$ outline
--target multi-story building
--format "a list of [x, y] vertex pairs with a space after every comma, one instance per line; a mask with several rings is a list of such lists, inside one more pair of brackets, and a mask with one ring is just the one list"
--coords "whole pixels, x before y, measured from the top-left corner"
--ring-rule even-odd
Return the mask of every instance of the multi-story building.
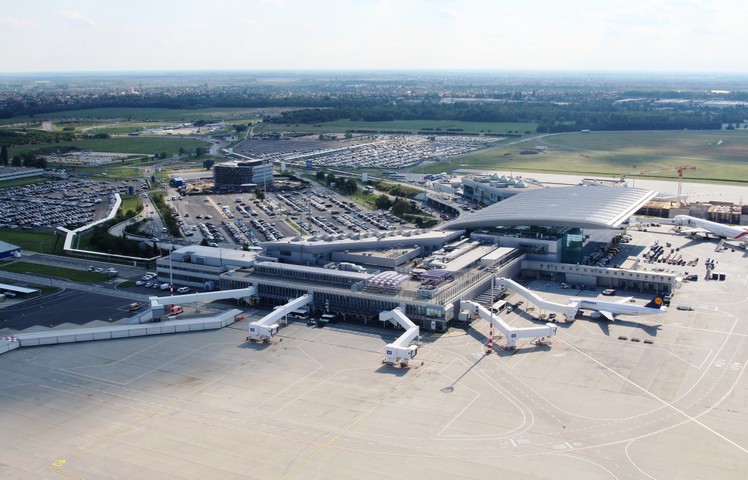
[[246, 160], [246, 161], [226, 163], [214, 166], [214, 187], [217, 191], [232, 192], [236, 192], [253, 191], [258, 188], [262, 189], [266, 189], [272, 186], [273, 180], [273, 163], [266, 160]]

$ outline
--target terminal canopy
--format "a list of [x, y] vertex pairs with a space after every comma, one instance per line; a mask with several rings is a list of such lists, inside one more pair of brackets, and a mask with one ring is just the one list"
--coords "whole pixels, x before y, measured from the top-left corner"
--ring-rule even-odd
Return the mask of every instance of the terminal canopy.
[[471, 230], [501, 226], [531, 226], [572, 227], [586, 229], [603, 229], [616, 228], [656, 196], [656, 192], [644, 189], [593, 185], [546, 188], [524, 192], [442, 225], [441, 230], [467, 229]]

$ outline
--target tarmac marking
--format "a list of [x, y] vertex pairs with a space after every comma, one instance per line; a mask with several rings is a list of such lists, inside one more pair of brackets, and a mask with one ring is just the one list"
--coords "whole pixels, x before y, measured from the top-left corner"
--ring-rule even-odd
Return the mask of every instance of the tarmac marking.
[[[325, 367], [314, 358], [306, 352], [300, 346], [296, 348], [319, 366], [311, 372], [289, 385], [285, 388], [276, 392], [264, 401], [252, 408], [252, 411], [254, 411], [277, 396], [294, 387], [321, 370]], [[270, 414], [273, 416], [277, 415], [282, 410], [286, 408], [298, 400], [310, 390], [308, 390], [296, 396], [291, 400], [280, 406]]]
[[658, 480], [654, 477], [653, 477], [642, 470], [633, 460], [629, 454], [629, 448], [633, 442], [633, 440], [627, 443], [625, 447], [624, 452], [627, 458], [633, 467], [643, 475], [647, 477], [652, 480]]
[[86, 365], [59, 370], [77, 376], [89, 378], [103, 382], [120, 386], [125, 386], [150, 374], [176, 362], [184, 358], [195, 354], [208, 347], [216, 345], [234, 345], [234, 342], [226, 342], [206, 344], [196, 349], [182, 355], [170, 361], [153, 368], [125, 382], [119, 382], [91, 375], [84, 374], [73, 371], [75, 369], [98, 367], [110, 367], [130, 358], [138, 354], [155, 347], [172, 339], [166, 339], [161, 342], [141, 350], [110, 364]]
[[[248, 360], [230, 371], [201, 386], [197, 387], [191, 391], [175, 399], [156, 410], [150, 412], [137, 419], [126, 424], [109, 434], [72, 453], [69, 457], [74, 458], [112, 440], [122, 434], [131, 430], [136, 427], [157, 416], [201, 391], [230, 376], [252, 363], [252, 360]], [[85, 478], [61, 471], [49, 467], [49, 469], [58, 473], [74, 478], [85, 480]], [[57, 460], [53, 464], [62, 460]]]
[[692, 422], [700, 426], [714, 435], [737, 448], [748, 455], [748, 450], [735, 442], [731, 440], [689, 414], [672, 404], [668, 402], [629, 379], [614, 370], [596, 359], [565, 341], [559, 338], [560, 341], [567, 344], [571, 348], [575, 350], [582, 355], [630, 385], [648, 395], [652, 398], [681, 415]]
[[281, 478], [281, 480], [287, 479], [297, 471], [304, 465], [336, 441], [343, 435], [377, 410], [388, 400], [393, 396], [400, 391], [423, 373], [426, 369], [422, 369], [412, 376], [396, 388], [383, 398], [376, 404], [357, 418], [344, 427], [335, 435], [300, 462], [284, 475]]
[[565, 457], [589, 463], [596, 466], [610, 475], [613, 479], [618, 480], [619, 477], [617, 476], [611, 471], [594, 461], [589, 459], [572, 455], [565, 453], [553, 453], [549, 454], [557, 457]]

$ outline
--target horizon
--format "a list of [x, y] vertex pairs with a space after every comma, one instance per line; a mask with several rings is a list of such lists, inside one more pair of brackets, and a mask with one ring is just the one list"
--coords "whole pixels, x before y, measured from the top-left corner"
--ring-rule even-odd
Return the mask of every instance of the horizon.
[[748, 71], [712, 71], [678, 70], [663, 71], [655, 70], [606, 70], [562, 69], [555, 70], [547, 69], [478, 69], [416, 68], [408, 69], [404, 68], [390, 69], [362, 68], [358, 69], [334, 68], [278, 68], [256, 69], [230, 69], [142, 69], [120, 70], [74, 70], [0, 71], [0, 77], [21, 76], [82, 76], [86, 75], [105, 76], [130, 75], [154, 75], [194, 74], [209, 75], [247, 74], [265, 75], [270, 74], [293, 74], [297, 75], [312, 74], [348, 74], [352, 75], [367, 74], [395, 75], [402, 74], [419, 74], [427, 76], [460, 74], [469, 75], [526, 75], [530, 76], [557, 75], [577, 76], [586, 75], [609, 76], [640, 76], [663, 77], [669, 76], [684, 77], [696, 77], [700, 78], [733, 76], [738, 77], [748, 77]]

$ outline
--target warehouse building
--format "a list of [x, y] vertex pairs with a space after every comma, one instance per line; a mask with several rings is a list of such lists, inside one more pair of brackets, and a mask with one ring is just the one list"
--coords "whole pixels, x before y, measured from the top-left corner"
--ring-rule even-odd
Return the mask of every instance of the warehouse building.
[[19, 257], [21, 254], [21, 249], [19, 246], [0, 240], [0, 260]]

